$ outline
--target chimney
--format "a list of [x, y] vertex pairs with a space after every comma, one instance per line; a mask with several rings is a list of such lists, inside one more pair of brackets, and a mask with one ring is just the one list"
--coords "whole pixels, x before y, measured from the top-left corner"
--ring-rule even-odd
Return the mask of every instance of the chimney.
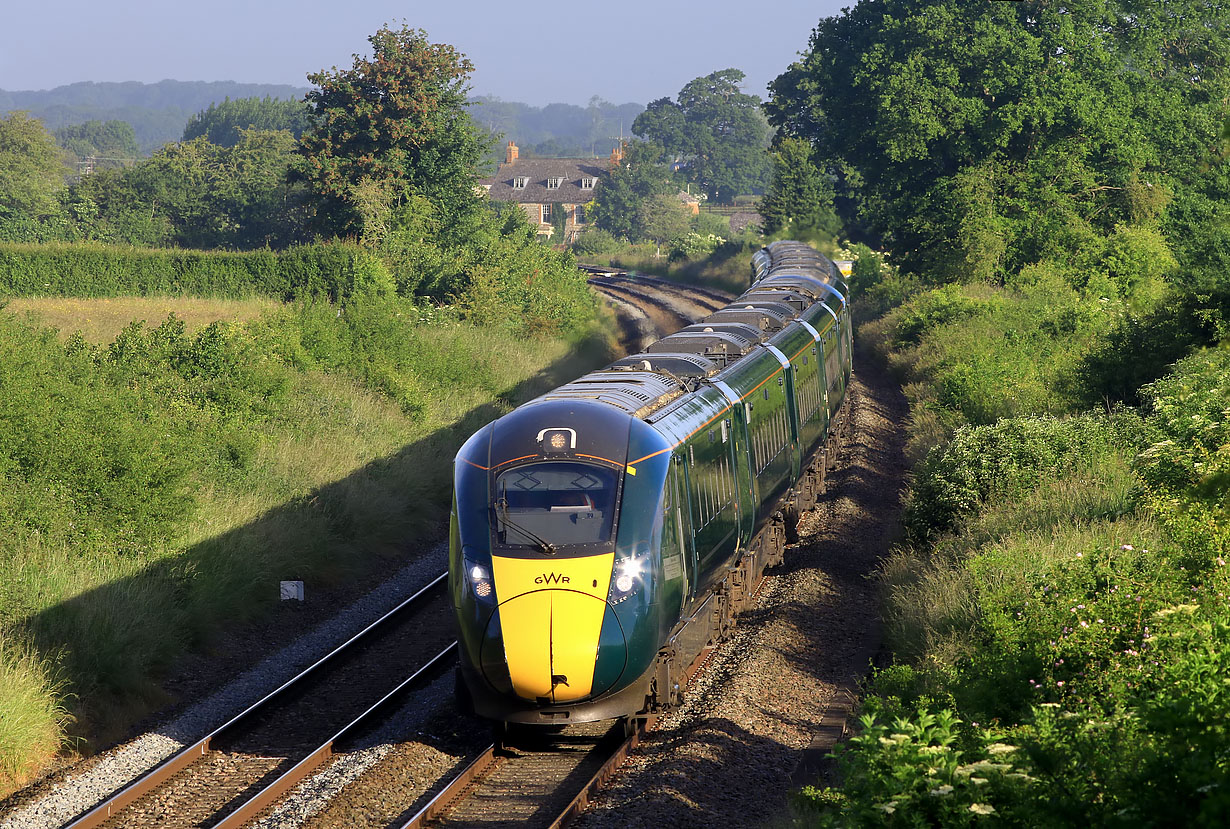
[[511, 165], [515, 163], [519, 156], [519, 150], [516, 144], [510, 140], [507, 145], [506, 150], [506, 164]]
[[622, 142], [612, 150], [610, 158], [610, 165], [612, 168], [621, 166], [624, 154], [624, 148]]

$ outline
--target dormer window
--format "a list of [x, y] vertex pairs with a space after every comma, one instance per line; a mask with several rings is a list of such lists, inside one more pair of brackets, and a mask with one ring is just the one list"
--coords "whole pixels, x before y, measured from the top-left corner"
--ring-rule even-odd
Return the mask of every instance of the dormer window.
[[585, 177], [580, 180], [580, 188], [584, 190], [589, 190], [594, 188], [595, 184], [595, 178], [591, 177]]
[[513, 178], [513, 189], [525, 189], [529, 181], [528, 177], [523, 176], [519, 176]]
[[547, 180], [547, 189], [559, 189], [565, 180], [564, 177], [549, 177]]

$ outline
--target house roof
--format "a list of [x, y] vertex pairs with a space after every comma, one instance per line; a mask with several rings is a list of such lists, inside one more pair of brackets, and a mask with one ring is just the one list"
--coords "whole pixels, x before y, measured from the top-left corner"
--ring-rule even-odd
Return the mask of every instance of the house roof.
[[[585, 204], [593, 199], [593, 189], [581, 189], [581, 178], [596, 179], [607, 172], [606, 159], [531, 158], [515, 160], [512, 164], [501, 164], [494, 177], [481, 179], [479, 183], [487, 189], [491, 199], [499, 201], [522, 203], [552, 203]], [[547, 189], [547, 179], [553, 177], [562, 177], [563, 181], [557, 189]], [[514, 188], [514, 180], [520, 177], [527, 178], [525, 188]]]

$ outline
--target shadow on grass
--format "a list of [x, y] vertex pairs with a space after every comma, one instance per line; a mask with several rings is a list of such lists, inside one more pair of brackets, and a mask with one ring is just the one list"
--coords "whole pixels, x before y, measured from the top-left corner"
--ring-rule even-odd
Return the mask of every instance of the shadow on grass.
[[[178, 554], [154, 561], [134, 575], [99, 586], [29, 617], [22, 629], [39, 653], [56, 664], [76, 723], [71, 734], [91, 748], [115, 739], [140, 718], [171, 699], [161, 684], [185, 654], [202, 651], [242, 624], [267, 622], [279, 608], [279, 580], [304, 580], [318, 596], [321, 588], [345, 594], [347, 586], [408, 561], [431, 540], [443, 537], [451, 496], [451, 463], [457, 449], [474, 431], [519, 404], [610, 359], [605, 341], [595, 336], [493, 402], [476, 407], [454, 423], [373, 462], [336, 481], [269, 510], [254, 521], [197, 544]], [[301, 627], [303, 623], [280, 612], [277, 620]], [[214, 677], [219, 686], [228, 677]]]

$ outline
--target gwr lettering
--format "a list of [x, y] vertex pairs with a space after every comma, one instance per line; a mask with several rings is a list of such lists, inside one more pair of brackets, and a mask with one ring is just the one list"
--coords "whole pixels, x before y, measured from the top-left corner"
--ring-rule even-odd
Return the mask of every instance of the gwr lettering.
[[550, 573], [546, 573], [535, 578], [535, 584], [555, 584], [570, 583], [570, 577], [560, 574]]

